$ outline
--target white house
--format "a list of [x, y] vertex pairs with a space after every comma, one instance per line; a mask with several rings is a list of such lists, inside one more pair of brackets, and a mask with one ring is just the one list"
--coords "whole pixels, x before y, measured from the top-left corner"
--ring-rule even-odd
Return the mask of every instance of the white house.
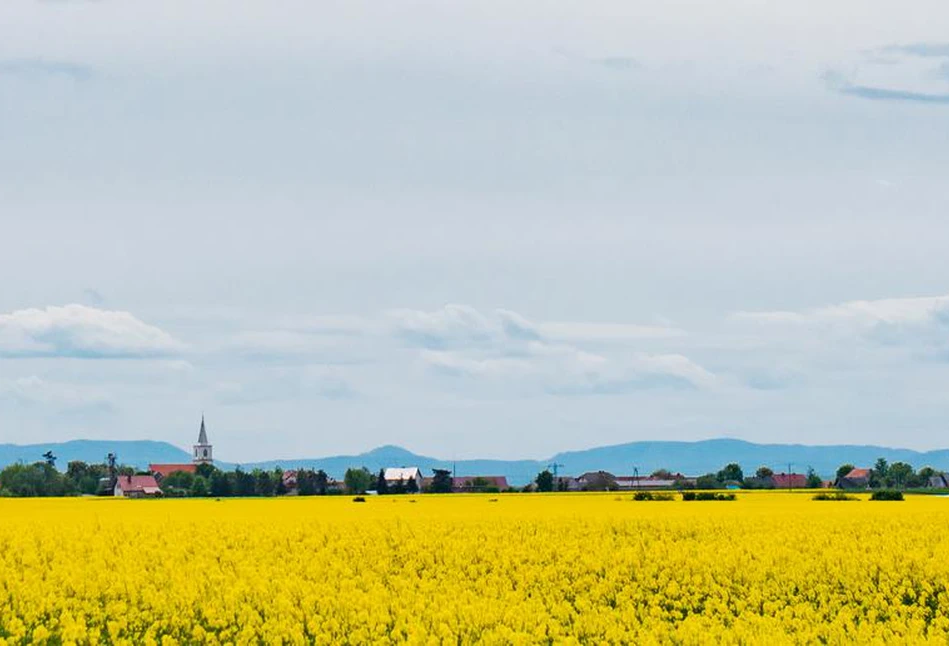
[[389, 488], [401, 482], [403, 486], [406, 486], [410, 480], [415, 481], [417, 491], [421, 491], [422, 487], [422, 473], [418, 467], [400, 467], [396, 468], [386, 468], [384, 472], [384, 478]]

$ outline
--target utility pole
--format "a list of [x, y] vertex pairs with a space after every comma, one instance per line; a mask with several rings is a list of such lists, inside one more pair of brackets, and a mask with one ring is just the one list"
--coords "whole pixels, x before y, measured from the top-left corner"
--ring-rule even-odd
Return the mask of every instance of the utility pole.
[[546, 466], [552, 472], [554, 481], [554, 489], [559, 491], [559, 486], [558, 469], [565, 465], [554, 462]]
[[633, 468], [634, 476], [634, 488], [639, 488], [640, 483], [638, 466], [634, 466]]

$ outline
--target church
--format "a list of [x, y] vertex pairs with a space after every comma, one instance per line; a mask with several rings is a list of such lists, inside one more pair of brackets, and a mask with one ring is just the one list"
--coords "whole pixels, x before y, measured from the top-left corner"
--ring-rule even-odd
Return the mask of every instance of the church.
[[170, 464], [149, 464], [149, 471], [159, 479], [175, 472], [184, 472], [195, 473], [199, 465], [213, 465], [213, 448], [208, 438], [204, 416], [202, 415], [200, 428], [197, 443], [193, 445], [192, 458], [192, 463]]

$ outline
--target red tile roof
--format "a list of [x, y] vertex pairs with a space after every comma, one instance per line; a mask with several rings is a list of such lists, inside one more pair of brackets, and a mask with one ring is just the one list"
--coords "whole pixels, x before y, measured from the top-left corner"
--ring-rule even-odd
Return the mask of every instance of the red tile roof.
[[868, 479], [870, 476], [870, 469], [854, 468], [844, 477], [850, 479]]
[[772, 475], [772, 481], [774, 482], [775, 488], [781, 489], [794, 488], [805, 488], [807, 484], [807, 476], [803, 474], [791, 473], [792, 474], [782, 473], [777, 473]]
[[158, 489], [158, 485], [154, 476], [148, 475], [136, 475], [132, 476], [118, 476], [117, 483], [121, 488], [123, 492], [138, 491], [143, 491], [146, 489]]
[[176, 472], [196, 473], [196, 465], [191, 463], [186, 463], [184, 464], [150, 464], [149, 469], [153, 474], [164, 477]]

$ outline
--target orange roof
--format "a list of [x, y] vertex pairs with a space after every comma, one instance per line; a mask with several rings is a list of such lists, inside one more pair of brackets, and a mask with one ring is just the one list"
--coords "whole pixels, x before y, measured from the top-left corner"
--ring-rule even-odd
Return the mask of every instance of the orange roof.
[[164, 477], [176, 472], [181, 472], [196, 473], [196, 465], [191, 463], [187, 463], [183, 464], [149, 464], [149, 471], [157, 475]]
[[861, 478], [870, 478], [870, 469], [854, 468], [844, 477], [856, 479]]

